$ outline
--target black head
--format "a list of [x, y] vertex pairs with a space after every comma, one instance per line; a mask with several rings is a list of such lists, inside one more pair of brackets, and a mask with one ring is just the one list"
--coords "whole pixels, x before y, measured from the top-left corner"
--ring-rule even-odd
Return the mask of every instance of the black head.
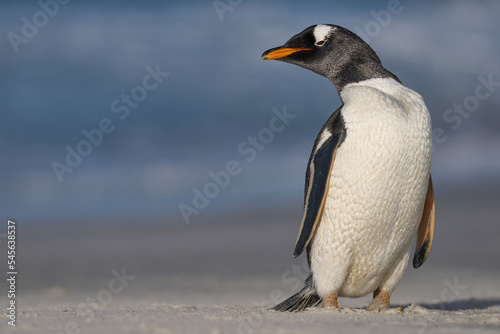
[[370, 46], [354, 33], [342, 27], [334, 25], [315, 25], [309, 27], [289, 40], [282, 46], [268, 50], [262, 54], [262, 59], [274, 59], [298, 65], [326, 77], [332, 81], [339, 92], [348, 84], [374, 78], [390, 77], [399, 81], [395, 75], [383, 68], [379, 58]]

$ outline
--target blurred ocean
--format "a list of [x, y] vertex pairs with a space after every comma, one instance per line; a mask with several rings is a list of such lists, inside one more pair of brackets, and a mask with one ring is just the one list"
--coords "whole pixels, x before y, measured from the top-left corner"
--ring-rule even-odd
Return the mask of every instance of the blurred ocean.
[[423, 96], [431, 113], [435, 130], [435, 146], [432, 171], [437, 197], [466, 196], [494, 197], [500, 195], [500, 20], [500, 3], [496, 1], [358, 1], [350, 2], [314, 1], [291, 4], [285, 1], [193, 1], [189, 2], [69, 1], [42, 0], [25, 2], [2, 2], [0, 11], [1, 51], [0, 99], [3, 103], [0, 113], [0, 219], [12, 218], [30, 224], [44, 224], [53, 220], [80, 223], [102, 216], [125, 217], [147, 215], [165, 217], [165, 224], [184, 224], [184, 219], [179, 208], [183, 203], [198, 212], [189, 216], [192, 224], [203, 224], [205, 212], [231, 212], [253, 208], [289, 208], [301, 212], [305, 168], [316, 134], [328, 117], [340, 104], [335, 88], [329, 81], [313, 73], [289, 64], [261, 61], [262, 51], [282, 44], [293, 35], [316, 23], [333, 23], [361, 33], [378, 54], [385, 67], [397, 75], [403, 83]]

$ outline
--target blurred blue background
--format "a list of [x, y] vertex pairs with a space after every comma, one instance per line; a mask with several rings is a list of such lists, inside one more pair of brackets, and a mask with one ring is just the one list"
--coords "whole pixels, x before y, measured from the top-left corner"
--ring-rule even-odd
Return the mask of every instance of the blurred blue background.
[[[454, 196], [498, 196], [500, 183], [500, 20], [500, 4], [496, 1], [318, 1], [300, 2], [243, 0], [229, 2], [198, 1], [183, 2], [73, 1], [52, 6], [45, 8], [35, 1], [1, 3], [0, 99], [3, 104], [0, 113], [0, 218], [41, 225], [59, 221], [69, 224], [87, 223], [103, 217], [111, 219], [155, 217], [166, 224], [185, 224], [178, 205], [193, 206], [194, 193], [213, 181], [209, 173], [225, 170], [228, 161], [237, 160], [241, 170], [190, 218], [191, 224], [202, 224], [213, 214], [242, 211], [254, 208], [301, 211], [305, 168], [316, 134], [331, 113], [341, 104], [333, 85], [323, 77], [292, 65], [259, 59], [263, 51], [282, 44], [293, 35], [316, 23], [333, 23], [361, 33], [381, 58], [384, 66], [398, 76], [404, 84], [422, 94], [431, 113], [436, 132], [432, 171], [438, 200]], [[238, 148], [263, 131], [274, 116], [273, 109], [284, 111], [295, 116], [280, 132], [274, 133], [249, 162]], [[76, 151], [85, 136], [82, 132], [99, 128], [102, 119], [108, 119], [114, 130], [95, 139], [100, 144], [79, 148], [90, 153], [69, 170], [57, 176], [53, 165], [66, 165], [67, 146]], [[145, 76], [155, 68], [168, 73], [150, 90], [142, 89]], [[121, 95], [132, 95], [138, 98], [127, 106]]]

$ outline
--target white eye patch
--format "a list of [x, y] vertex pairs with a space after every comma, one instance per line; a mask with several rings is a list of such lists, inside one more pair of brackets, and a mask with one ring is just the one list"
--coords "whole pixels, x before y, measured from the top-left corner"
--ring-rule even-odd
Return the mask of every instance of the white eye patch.
[[315, 38], [315, 44], [318, 45], [323, 45], [328, 36], [334, 31], [335, 27], [330, 26], [326, 25], [317, 25], [314, 29], [313, 33]]

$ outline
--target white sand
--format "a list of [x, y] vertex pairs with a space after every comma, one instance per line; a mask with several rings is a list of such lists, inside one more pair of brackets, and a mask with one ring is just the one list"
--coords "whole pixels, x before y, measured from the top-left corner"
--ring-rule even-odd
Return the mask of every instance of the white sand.
[[[379, 313], [369, 312], [364, 309], [370, 298], [352, 300], [341, 298], [340, 302], [344, 309], [340, 312], [333, 309], [314, 308], [301, 313], [283, 313], [268, 310], [274, 289], [278, 289], [285, 294], [291, 293], [290, 286], [272, 278], [260, 276], [237, 279], [217, 278], [213, 276], [156, 278], [141, 278], [137, 276], [120, 294], [114, 295], [109, 303], [87, 302], [87, 297], [96, 298], [99, 292], [105, 285], [92, 291], [75, 293], [61, 287], [56, 287], [21, 298], [22, 305], [15, 333], [64, 333], [66, 328], [68, 333], [77, 333], [78, 328], [83, 333], [213, 333], [423, 333], [500, 333], [500, 294], [498, 290], [499, 274], [480, 272], [463, 272], [430, 268], [434, 272], [426, 277], [418, 274], [412, 279], [405, 279], [394, 295], [393, 306], [403, 306], [403, 312], [396, 309]], [[450, 290], [447, 281], [453, 285], [454, 277], [459, 277], [458, 296]], [[0, 325], [0, 331], [7, 334], [8, 327], [4, 316]], [[78, 308], [79, 303], [84, 303], [84, 307]]]
[[[79, 229], [61, 227], [49, 231], [35, 228], [23, 232], [19, 245], [18, 319], [16, 328], [8, 326], [5, 308], [7, 304], [6, 292], [0, 295], [0, 302], [4, 311], [0, 320], [0, 333], [218, 333], [500, 333], [500, 289], [498, 205], [496, 200], [450, 201], [439, 206], [435, 244], [429, 260], [418, 270], [409, 267], [404, 278], [392, 297], [392, 306], [404, 308], [378, 313], [364, 311], [370, 296], [358, 299], [340, 298], [339, 303], [343, 310], [315, 308], [301, 313], [283, 313], [267, 310], [276, 301], [291, 295], [298, 287], [297, 283], [307, 272], [301, 268], [304, 258], [292, 261], [291, 254], [298, 227], [297, 212], [288, 215], [264, 212], [223, 217], [224, 221], [245, 220], [232, 224], [216, 224], [207, 222], [221, 217], [210, 217], [204, 226], [180, 226], [176, 228], [144, 222], [140, 225], [123, 222]], [[121, 281], [116, 279], [116, 273], [122, 271], [129, 276]]]

